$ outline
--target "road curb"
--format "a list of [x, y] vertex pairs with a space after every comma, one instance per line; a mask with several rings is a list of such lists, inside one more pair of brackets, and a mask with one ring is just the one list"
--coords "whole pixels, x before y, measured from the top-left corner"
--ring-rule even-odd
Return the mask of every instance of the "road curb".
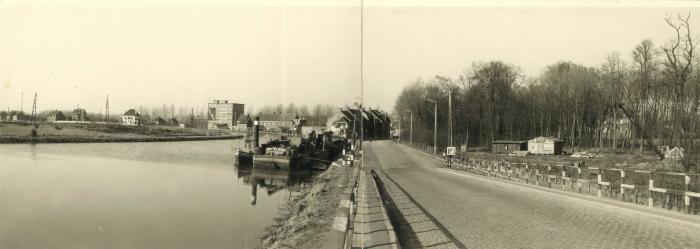
[[[357, 188], [360, 171], [358, 167], [354, 167], [350, 176], [349, 184], [345, 188], [341, 194], [341, 198], [336, 208], [331, 228], [328, 236], [324, 244], [323, 248], [327, 248], [331, 249], [336, 248], [350, 248], [352, 241], [352, 237], [354, 229], [354, 218], [357, 204], [356, 203], [356, 198]], [[348, 167], [344, 165], [356, 165], [357, 159], [350, 157], [344, 157], [332, 163], [340, 167]], [[351, 163], [347, 163], [348, 159], [351, 159]]]

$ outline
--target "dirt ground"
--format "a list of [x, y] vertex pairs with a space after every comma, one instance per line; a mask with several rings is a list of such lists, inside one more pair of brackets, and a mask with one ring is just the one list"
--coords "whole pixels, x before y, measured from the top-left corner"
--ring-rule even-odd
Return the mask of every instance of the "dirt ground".
[[326, 238], [331, 229], [335, 210], [340, 200], [341, 193], [349, 183], [350, 176], [353, 168], [344, 166], [331, 166], [323, 173], [317, 176], [312, 184], [301, 189], [301, 193], [289, 203], [280, 207], [280, 213], [273, 223], [261, 237], [264, 248], [307, 248], [311, 249], [318, 248], [322, 248]]

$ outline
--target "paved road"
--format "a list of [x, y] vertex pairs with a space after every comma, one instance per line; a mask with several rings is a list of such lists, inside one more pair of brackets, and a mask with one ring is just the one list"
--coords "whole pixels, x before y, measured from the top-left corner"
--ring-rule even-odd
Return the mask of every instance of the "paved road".
[[689, 218], [684, 221], [677, 219], [679, 215], [667, 214], [664, 210], [658, 211], [626, 204], [612, 204], [586, 197], [581, 197], [574, 193], [563, 193], [471, 175], [464, 175], [437, 168], [437, 161], [434, 157], [388, 141], [375, 141], [364, 144], [364, 168], [375, 169], [382, 181], [397, 210], [399, 223], [395, 225], [403, 248], [629, 248], [700, 248], [700, 224], [696, 218]]

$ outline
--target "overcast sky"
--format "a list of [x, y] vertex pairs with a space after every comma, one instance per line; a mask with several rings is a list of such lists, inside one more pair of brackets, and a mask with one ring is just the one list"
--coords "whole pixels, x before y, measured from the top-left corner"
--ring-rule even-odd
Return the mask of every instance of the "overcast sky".
[[[209, 99], [226, 99], [254, 106], [291, 102], [312, 105], [317, 103], [343, 105], [360, 99], [360, 12], [356, 1], [344, 1], [331, 5], [311, 1], [297, 2], [264, 1], [260, 3], [247, 1], [228, 2], [212, 1], [203, 4], [193, 1], [158, 1], [145, 4], [141, 1], [117, 2], [67, 1], [58, 2], [37, 1], [31, 2], [0, 0], [0, 109], [20, 109], [20, 92], [24, 92], [24, 111], [30, 111], [33, 92], [39, 92], [38, 109], [69, 109], [79, 105], [92, 113], [104, 108], [105, 95], [110, 94], [110, 111], [116, 114], [136, 105], [155, 106], [166, 104], [203, 107]], [[581, 7], [575, 2], [564, 7], [543, 2], [534, 7], [524, 7], [519, 2], [490, 7], [484, 2], [462, 5], [447, 1], [438, 5], [417, 1], [368, 1], [364, 10], [364, 105], [390, 110], [401, 88], [416, 78], [430, 79], [436, 74], [454, 77], [477, 61], [500, 60], [519, 66], [528, 76], [537, 76], [548, 65], [561, 60], [569, 60], [589, 66], [598, 66], [609, 52], [619, 51], [628, 61], [633, 47], [647, 37], [660, 46], [672, 36], [672, 31], [664, 22], [664, 16], [691, 13], [694, 30], [700, 34], [700, 14], [696, 8], [686, 6], [654, 7], [634, 2], [635, 8], [621, 8], [619, 3]]]

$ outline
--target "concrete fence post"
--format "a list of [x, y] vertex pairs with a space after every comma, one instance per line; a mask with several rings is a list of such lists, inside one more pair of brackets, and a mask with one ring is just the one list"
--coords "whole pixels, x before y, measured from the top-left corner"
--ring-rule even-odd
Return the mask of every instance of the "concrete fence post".
[[525, 164], [525, 180], [526, 184], [529, 184], [529, 180], [530, 176], [528, 164], [527, 163], [523, 163]]
[[508, 161], [507, 166], [508, 180], [511, 180], [511, 170], [512, 172], [511, 168], [511, 165]]
[[[625, 177], [625, 172], [624, 170], [620, 170], [620, 197], [621, 201], [624, 201], [625, 189], [623, 186]], [[612, 186], [611, 187], [612, 189]]]
[[562, 179], [562, 190], [565, 190], [566, 184], [566, 179], [565, 181], [566, 173], [565, 166], [561, 166], [562, 172], [561, 171], [562, 175], [561, 173]]
[[[686, 213], [690, 213], [690, 196], [687, 195], [687, 193], [684, 193], [684, 212]], [[689, 192], [690, 176], [686, 175], [684, 176], [685, 184], [685, 192]]]
[[648, 187], [648, 206], [650, 207], [654, 207], [653, 191], [654, 187], [654, 172], [650, 173], [650, 177]]
[[581, 168], [578, 168], [577, 166], [577, 178], [578, 192], [581, 193], [582, 191], [582, 183], [580, 182], [581, 176]]
[[602, 169], [598, 169], [597, 179], [598, 187], [597, 192], [597, 196], [598, 198], [602, 197], [602, 192], [601, 190], [602, 186], [601, 181], [602, 183]]
[[535, 185], [539, 185], [539, 168], [538, 168], [536, 169], [535, 170]]
[[547, 184], [550, 189], [551, 187], [551, 177], [550, 179], [551, 173], [551, 166], [549, 165], [547, 165]]

